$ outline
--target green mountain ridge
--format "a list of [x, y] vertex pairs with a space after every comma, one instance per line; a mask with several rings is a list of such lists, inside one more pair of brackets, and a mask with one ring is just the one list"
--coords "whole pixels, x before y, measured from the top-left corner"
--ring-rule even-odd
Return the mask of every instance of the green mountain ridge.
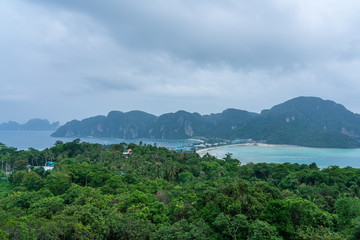
[[125, 113], [116, 111], [111, 112], [106, 116], [98, 116], [85, 119], [81, 121], [74, 120], [60, 127], [52, 136], [57, 137], [81, 137], [85, 136], [104, 137], [117, 137], [125, 139], [143, 138], [162, 139], [183, 139], [197, 137], [233, 139], [252, 139], [258, 141], [262, 141], [273, 144], [286, 144], [316, 147], [349, 148], [360, 147], [358, 139], [360, 135], [360, 116], [348, 110], [341, 104], [315, 97], [298, 97], [275, 106], [268, 110], [264, 110], [259, 114], [231, 108], [225, 110], [221, 113], [202, 115], [198, 113], [190, 113], [182, 110], [175, 113], [167, 113], [158, 117], [141, 111], [133, 111]]
[[157, 117], [153, 115], [144, 112], [138, 111], [133, 111], [126, 113], [118, 111], [112, 111], [106, 116], [97, 116], [85, 119], [81, 121], [75, 120], [72, 121], [59, 128], [52, 136], [61, 137], [85, 136], [102, 137], [116, 137], [126, 139], [136, 138], [143, 137], [146, 133], [151, 125], [156, 121]]

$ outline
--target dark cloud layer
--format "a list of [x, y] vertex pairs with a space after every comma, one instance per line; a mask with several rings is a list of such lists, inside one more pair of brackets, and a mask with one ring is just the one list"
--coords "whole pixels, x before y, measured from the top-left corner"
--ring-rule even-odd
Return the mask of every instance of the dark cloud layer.
[[111, 110], [126, 110], [138, 109], [157, 114], [181, 109], [203, 113], [217, 112], [229, 107], [258, 111], [299, 95], [312, 95], [337, 101], [356, 112], [360, 112], [359, 101], [360, 82], [358, 78], [360, 69], [360, 31], [358, 27], [360, 22], [360, 2], [329, 0], [309, 1], [305, 0], [291, 1], [272, 0], [268, 1], [238, 1], [228, 0], [192, 1], [188, 0], [150, 1], [81, 0], [75, 1], [15, 0], [0, 3], [1, 52], [0, 63], [0, 105], [6, 112], [0, 117], [0, 122], [10, 120], [26, 121], [30, 117], [44, 117], [63, 121], [106, 113]]
[[166, 52], [175, 57], [192, 60], [198, 63], [225, 63], [237, 67], [273, 66], [277, 64], [297, 64], [302, 62], [304, 57], [298, 47], [307, 48], [302, 43], [300, 36], [307, 33], [303, 26], [299, 25], [295, 19], [290, 18], [293, 10], [282, 7], [270, 2], [258, 1], [250, 1], [239, 4], [234, 1], [202, 1], [198, 2], [190, 1], [107, 1], [103, 2], [95, 1], [34, 1], [43, 4], [49, 4], [54, 7], [59, 7], [89, 16], [108, 29], [111, 36], [117, 43], [125, 46], [135, 51]]

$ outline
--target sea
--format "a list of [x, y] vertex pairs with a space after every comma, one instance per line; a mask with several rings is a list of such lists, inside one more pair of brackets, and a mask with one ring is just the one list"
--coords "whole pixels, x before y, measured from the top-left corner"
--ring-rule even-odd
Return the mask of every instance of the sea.
[[275, 145], [260, 144], [256, 145], [231, 145], [207, 149], [199, 152], [201, 156], [207, 153], [221, 159], [225, 157], [228, 153], [232, 154], [232, 158], [238, 159], [243, 165], [251, 162], [256, 163], [260, 163], [264, 162], [269, 163], [286, 163], [284, 162], [303, 164], [310, 164], [314, 162], [320, 168], [325, 168], [331, 166], [346, 167], [348, 166], [356, 168], [360, 168], [360, 148], [352, 149], [317, 148], [283, 145]]
[[[208, 153], [220, 159], [224, 158], [229, 152], [233, 158], [239, 159], [242, 164], [251, 163], [249, 162], [258, 163], [264, 162], [269, 163], [286, 163], [284, 162], [303, 164], [309, 164], [315, 162], [319, 168], [324, 168], [334, 166], [344, 167], [348, 166], [360, 168], [360, 149], [340, 149], [318, 148], [301, 147], [295, 146], [258, 144], [260, 145], [232, 145], [217, 147], [199, 151], [200, 156]], [[9, 147], [14, 147], [20, 150], [25, 150], [31, 148], [42, 150], [54, 146], [55, 142], [59, 140], [65, 143], [72, 141], [77, 138], [68, 138], [50, 137], [52, 131], [19, 131], [0, 131], [0, 142]], [[128, 140], [116, 138], [83, 137], [79, 139], [84, 142], [97, 143], [105, 145], [116, 144], [123, 142], [130, 143], [132, 142], [137, 144], [141, 142], [145, 144], [157, 145], [159, 147], [164, 147], [181, 150], [190, 150], [193, 144], [197, 140], [175, 140], [153, 139], [136, 139]]]
[[[0, 143], [4, 144], [8, 147], [14, 147], [20, 150], [26, 150], [32, 148], [39, 150], [43, 150], [47, 148], [51, 148], [58, 140], [64, 143], [72, 141], [80, 137], [51, 137], [52, 131], [28, 131], [18, 130], [12, 131], [8, 131], [0, 131]], [[79, 141], [83, 142], [96, 143], [104, 145], [118, 144], [123, 142], [128, 143], [134, 143], [138, 144], [141, 142], [144, 144], [149, 144], [153, 145], [156, 144], [156, 146], [169, 148], [177, 150], [191, 150], [193, 143], [198, 142], [195, 140], [190, 140], [186, 139], [182, 140], [175, 140], [153, 139], [130, 139], [132, 140], [117, 138], [109, 138], [87, 137], [81, 137]]]

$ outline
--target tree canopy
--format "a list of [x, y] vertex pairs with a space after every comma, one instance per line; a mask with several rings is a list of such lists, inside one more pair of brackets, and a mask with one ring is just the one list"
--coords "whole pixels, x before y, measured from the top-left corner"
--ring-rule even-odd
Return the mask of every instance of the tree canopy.
[[[333, 166], [320, 170], [315, 164], [305, 165], [285, 163], [281, 164], [251, 163], [243, 165], [229, 154], [222, 160], [209, 155], [201, 157], [196, 153], [175, 152], [164, 148], [150, 145], [118, 144], [108, 147], [76, 141], [66, 143], [58, 142], [51, 148], [40, 151], [33, 149], [24, 151], [0, 145], [0, 158], [5, 163], [0, 184], [0, 239], [274, 239], [358, 239], [360, 231], [360, 170], [351, 167], [341, 168]], [[46, 161], [54, 161], [55, 169], [46, 172], [42, 167]], [[6, 182], [5, 167], [12, 173]], [[123, 151], [132, 148], [131, 156], [124, 155]]]

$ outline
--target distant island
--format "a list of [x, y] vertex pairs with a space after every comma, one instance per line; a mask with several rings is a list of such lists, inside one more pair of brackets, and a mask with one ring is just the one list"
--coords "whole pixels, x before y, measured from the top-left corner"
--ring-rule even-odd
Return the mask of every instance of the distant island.
[[59, 122], [55, 122], [51, 123], [46, 119], [40, 119], [36, 118], [38, 119], [32, 119], [28, 121], [24, 124], [20, 124], [16, 122], [12, 121], [5, 123], [0, 124], [0, 130], [24, 130], [43, 131], [55, 131], [59, 126]]
[[174, 113], [167, 113], [158, 117], [142, 111], [132, 111], [128, 112], [112, 111], [106, 116], [98, 116], [87, 118], [81, 121], [73, 120], [58, 128], [51, 136], [57, 137], [114, 137], [126, 139], [144, 138], [159, 139], [219, 138], [233, 140], [251, 139], [252, 141], [273, 144], [284, 144], [314, 147], [345, 148], [353, 148], [360, 147], [359, 139], [360, 135], [360, 116], [348, 110], [342, 105], [329, 100], [325, 100], [315, 97], [297, 97], [263, 111], [260, 114], [236, 109], [227, 109], [221, 113], [203, 115], [181, 111]]

